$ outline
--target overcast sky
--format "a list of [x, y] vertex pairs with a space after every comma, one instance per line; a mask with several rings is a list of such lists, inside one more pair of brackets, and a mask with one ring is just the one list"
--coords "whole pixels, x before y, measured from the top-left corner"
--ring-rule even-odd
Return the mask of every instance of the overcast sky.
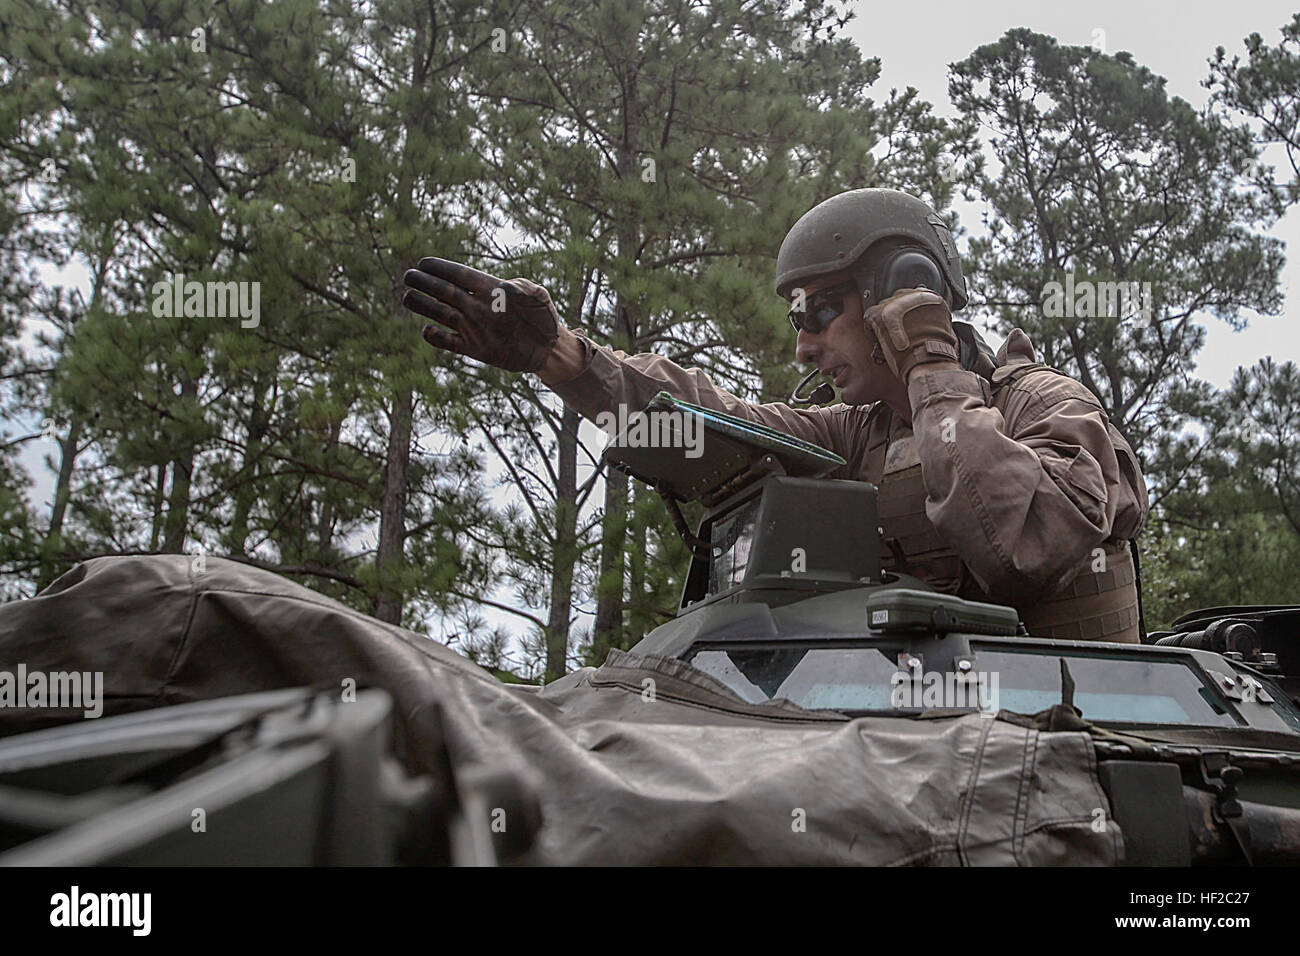
[[[1084, 4], [1057, 4], [981, 0], [979, 4], [934, 0], [923, 4], [855, 3], [856, 18], [847, 30], [867, 55], [881, 58], [882, 74], [877, 84], [881, 89], [915, 87], [940, 115], [954, 115], [947, 94], [948, 64], [964, 59], [976, 48], [999, 38], [1010, 28], [1023, 26], [1054, 37], [1062, 44], [1087, 46], [1099, 39], [1106, 53], [1129, 51], [1137, 62], [1167, 80], [1167, 91], [1199, 108], [1208, 100], [1208, 91], [1201, 86], [1216, 48], [1221, 45], [1231, 54], [1244, 54], [1243, 38], [1257, 31], [1270, 46], [1280, 42], [1280, 29], [1300, 8], [1300, 4], [1255, 0], [1230, 4], [1205, 0], [1097, 0]], [[1269, 234], [1286, 241], [1288, 262], [1281, 276], [1286, 300], [1280, 316], [1264, 316], [1245, 310], [1248, 328], [1235, 334], [1223, 321], [1206, 317], [1207, 344], [1198, 357], [1198, 374], [1217, 387], [1226, 387], [1236, 366], [1253, 364], [1265, 355], [1300, 362], [1300, 332], [1286, 314], [1300, 299], [1300, 210], [1294, 209]], [[958, 203], [963, 225], [973, 233], [981, 227], [975, 207]], [[1265, 161], [1279, 163], [1271, 154]]]

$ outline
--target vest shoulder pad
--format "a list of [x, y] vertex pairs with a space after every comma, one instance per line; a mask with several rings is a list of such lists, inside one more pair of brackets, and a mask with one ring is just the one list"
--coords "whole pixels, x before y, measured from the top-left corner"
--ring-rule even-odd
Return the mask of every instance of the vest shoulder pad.
[[1022, 390], [1032, 390], [1037, 398], [1045, 405], [1052, 405], [1068, 399], [1077, 399], [1103, 411], [1103, 407], [1098, 399], [1087, 387], [1059, 369], [1040, 363], [1016, 363], [995, 368], [991, 379], [996, 403], [1004, 402], [1016, 385], [1022, 386]]

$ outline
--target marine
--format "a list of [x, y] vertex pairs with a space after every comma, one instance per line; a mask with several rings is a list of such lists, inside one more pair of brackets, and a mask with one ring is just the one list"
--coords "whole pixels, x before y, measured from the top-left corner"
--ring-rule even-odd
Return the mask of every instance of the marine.
[[544, 288], [525, 278], [503, 280], [455, 262], [430, 256], [404, 275], [406, 308], [435, 321], [422, 331], [428, 343], [511, 371], [536, 373], [569, 406], [591, 421], [622, 406], [642, 408], [658, 391], [779, 429], [837, 452], [847, 463], [828, 477], [867, 481], [878, 487], [879, 545], [884, 568], [917, 576], [940, 591], [1015, 607], [1031, 635], [1062, 639], [1140, 643], [1139, 604], [1132, 541], [1146, 520], [1150, 502], [1136, 456], [1090, 390], [1064, 373], [1040, 363], [1027, 334], [1015, 328], [995, 355], [971, 325], [951, 318], [969, 302], [960, 259], [947, 224], [924, 202], [896, 189], [868, 188], [844, 192], [817, 205], [794, 224], [777, 253], [776, 291], [789, 302], [797, 359], [833, 381], [842, 401], [832, 407], [811, 407], [831, 393], [828, 386], [786, 403], [751, 404], [715, 386], [700, 368], [683, 368], [663, 356], [617, 352], [564, 325]]

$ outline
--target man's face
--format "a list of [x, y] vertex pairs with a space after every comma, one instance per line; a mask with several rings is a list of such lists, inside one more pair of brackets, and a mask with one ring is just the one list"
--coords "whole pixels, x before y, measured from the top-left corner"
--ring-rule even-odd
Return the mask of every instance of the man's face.
[[[796, 345], [796, 360], [802, 364], [812, 363], [839, 388], [842, 402], [853, 405], [867, 404], [886, 399], [897, 383], [887, 365], [876, 365], [872, 357], [875, 345], [864, 324], [861, 298], [855, 289], [844, 292], [843, 311], [824, 329], [816, 334], [802, 328], [798, 333]], [[811, 303], [818, 291], [851, 281], [851, 275], [846, 272], [837, 272], [805, 281], [802, 285], [807, 303]]]

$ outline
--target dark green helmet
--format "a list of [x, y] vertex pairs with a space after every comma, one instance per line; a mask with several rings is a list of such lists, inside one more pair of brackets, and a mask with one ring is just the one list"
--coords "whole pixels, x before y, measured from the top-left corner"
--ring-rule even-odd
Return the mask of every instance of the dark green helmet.
[[940, 268], [949, 287], [953, 312], [967, 305], [967, 292], [956, 247], [947, 224], [926, 203], [901, 191], [884, 188], [863, 188], [842, 193], [820, 203], [799, 219], [784, 239], [777, 257], [776, 291], [786, 299], [800, 281], [851, 267], [879, 240], [891, 238], [918, 244], [930, 254]]

